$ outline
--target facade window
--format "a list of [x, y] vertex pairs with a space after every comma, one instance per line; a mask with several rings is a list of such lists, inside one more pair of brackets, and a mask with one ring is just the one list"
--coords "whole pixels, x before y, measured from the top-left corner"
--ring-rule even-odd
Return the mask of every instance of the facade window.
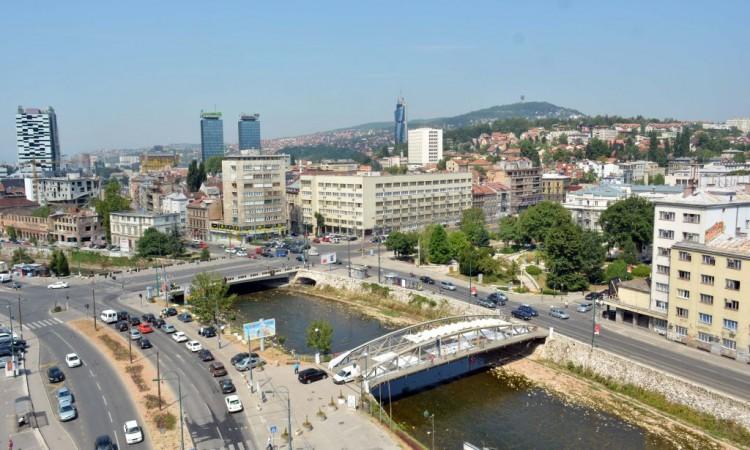
[[712, 315], [704, 313], [699, 313], [699, 317], [698, 319], [700, 323], [710, 325], [712, 324]]
[[669, 291], [669, 285], [665, 283], [656, 283], [655, 286], [655, 288], [657, 292], [661, 292], [668, 293]]
[[678, 277], [679, 279], [689, 281], [690, 279], [690, 272], [688, 271], [684, 271], [680, 270], [679, 272], [678, 270]]
[[668, 302], [657, 300], [655, 303], [655, 304], [656, 309], [663, 310], [661, 311], [666, 311], [668, 307]]
[[714, 266], [716, 262], [714, 257], [710, 255], [702, 255], [702, 263], [706, 265], [709, 265]]
[[689, 314], [689, 310], [685, 308], [677, 307], [676, 310], [676, 315], [679, 317], [684, 318], [688, 318]]
[[683, 213], [683, 222], [685, 223], [689, 223], [696, 224], [700, 223], [700, 215], [698, 214]]
[[677, 297], [683, 299], [689, 299], [690, 297], [690, 293], [688, 290], [682, 289], [677, 289]]
[[725, 299], [725, 309], [729, 310], [736, 311], [739, 309], [739, 302], [736, 300], [729, 299]]
[[727, 268], [731, 269], [740, 270], [742, 261], [739, 259], [727, 258]]
[[713, 303], [714, 298], [712, 295], [706, 294], [700, 294], [700, 302], [704, 304], [712, 305]]
[[675, 326], [675, 334], [679, 337], [683, 337], [687, 336], [688, 332], [687, 328], [682, 326]]
[[722, 347], [723, 347], [730, 350], [736, 350], [736, 341], [730, 339], [724, 338], [722, 340]]
[[680, 251], [679, 254], [679, 260], [684, 261], [691, 261], [691, 254], [688, 252], [684, 251]]
[[661, 247], [658, 247], [658, 256], [669, 257], [670, 255], [670, 249]]
[[691, 233], [683, 232], [683, 240], [685, 241], [698, 243], [699, 241], [700, 235], [696, 233]]
[[714, 339], [712, 335], [708, 333], [700, 332], [698, 334], [698, 340], [705, 343], [709, 343], [713, 342]]
[[659, 229], [658, 234], [659, 232], [659, 238], [673, 240], [674, 238], [674, 231], [672, 230]]
[[723, 322], [723, 327], [728, 330], [732, 331], [736, 331], [738, 327], [738, 322], [733, 320], [728, 319], [724, 319]]
[[706, 275], [702, 274], [701, 277], [701, 283], [707, 285], [714, 285], [715, 278], [713, 277], [715, 276]]
[[660, 220], [669, 221], [674, 221], [675, 219], [675, 214], [674, 212], [664, 211], [660, 211], [660, 215], [659, 216]]
[[669, 275], [669, 266], [659, 265], [657, 265], [657, 273], [662, 274]]
[[739, 290], [740, 288], [740, 281], [736, 280], [726, 279], [725, 281], [725, 285], [726, 289], [735, 290]]

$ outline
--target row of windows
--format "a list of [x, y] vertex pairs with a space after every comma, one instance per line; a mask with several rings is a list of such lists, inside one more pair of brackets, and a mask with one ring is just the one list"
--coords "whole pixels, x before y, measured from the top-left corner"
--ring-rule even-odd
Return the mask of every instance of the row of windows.
[[[700, 223], [700, 214], [683, 213], [683, 223], [691, 223], [696, 224]], [[661, 211], [659, 216], [660, 220], [667, 221], [674, 221], [676, 217], [676, 213], [669, 211]]]
[[[741, 284], [740, 280], [725, 279], [725, 288], [732, 290], [740, 290]], [[714, 276], [707, 275], [701, 274], [701, 283], [707, 285], [714, 285]], [[680, 280], [689, 281], [691, 278], [691, 272], [683, 270], [678, 270], [678, 277]], [[667, 274], [669, 273], [669, 267], [665, 266], [657, 265], [657, 272]]]

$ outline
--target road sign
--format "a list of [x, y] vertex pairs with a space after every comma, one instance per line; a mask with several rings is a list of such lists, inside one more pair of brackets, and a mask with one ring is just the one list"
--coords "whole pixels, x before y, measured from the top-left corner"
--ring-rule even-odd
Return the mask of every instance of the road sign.
[[246, 340], [251, 339], [259, 339], [267, 337], [271, 337], [276, 334], [275, 327], [276, 326], [275, 319], [265, 319], [254, 322], [243, 324], [243, 333]]
[[322, 265], [333, 264], [337, 262], [336, 253], [334, 252], [330, 253], [321, 255], [320, 260]]
[[276, 426], [275, 425], [271, 425], [270, 428], [270, 432], [273, 434], [277, 433], [277, 431], [278, 431]]

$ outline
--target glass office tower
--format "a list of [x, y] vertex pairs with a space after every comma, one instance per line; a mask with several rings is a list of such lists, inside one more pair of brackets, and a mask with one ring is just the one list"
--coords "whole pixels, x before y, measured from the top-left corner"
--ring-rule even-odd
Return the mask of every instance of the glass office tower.
[[204, 161], [213, 156], [224, 156], [223, 123], [220, 112], [201, 112], [201, 150], [202, 160]]
[[407, 142], [407, 127], [406, 108], [406, 104], [403, 97], [399, 97], [397, 101], [396, 109], [394, 113], [395, 123], [395, 129], [394, 136], [395, 144], [403, 144]]
[[250, 115], [241, 115], [238, 123], [239, 143], [239, 150], [250, 149], [260, 149], [261, 145], [260, 124], [259, 115], [258, 113]]

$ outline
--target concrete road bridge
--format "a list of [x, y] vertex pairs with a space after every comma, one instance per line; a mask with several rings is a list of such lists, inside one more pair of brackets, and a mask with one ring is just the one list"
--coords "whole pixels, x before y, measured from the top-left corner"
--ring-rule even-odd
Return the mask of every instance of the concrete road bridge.
[[394, 331], [336, 356], [327, 366], [334, 372], [355, 367], [360, 373], [364, 389], [377, 398], [394, 399], [486, 368], [529, 353], [548, 336], [548, 330], [533, 324], [511, 321], [499, 315], [485, 314], [448, 317], [421, 323]]

